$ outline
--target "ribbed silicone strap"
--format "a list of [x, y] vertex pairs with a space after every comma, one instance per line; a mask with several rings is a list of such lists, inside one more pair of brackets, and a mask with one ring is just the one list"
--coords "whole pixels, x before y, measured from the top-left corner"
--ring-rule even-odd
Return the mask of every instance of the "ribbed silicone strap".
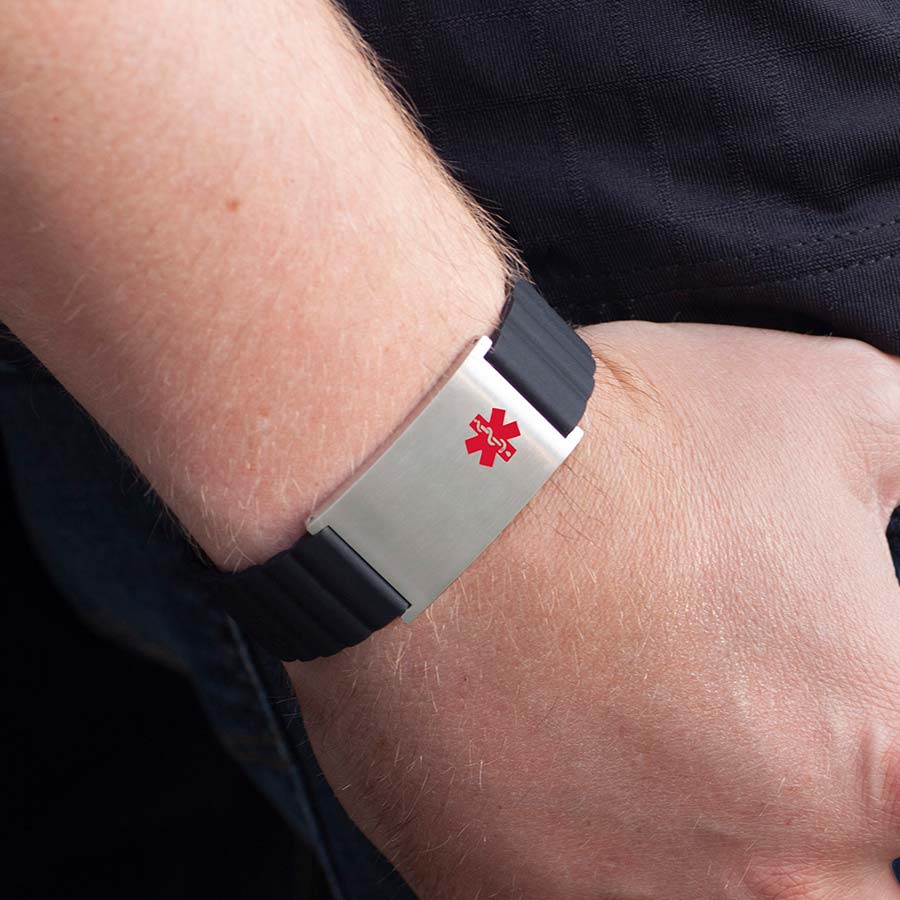
[[[214, 577], [213, 601], [228, 612], [251, 637], [282, 660], [307, 660], [332, 654], [360, 642], [402, 614], [408, 607], [406, 600], [329, 527], [315, 534], [302, 537], [295, 545], [264, 563], [235, 574]], [[587, 345], [548, 305], [531, 285], [521, 280], [513, 288], [486, 359], [564, 435], [568, 435], [581, 419], [593, 387], [594, 361]]]
[[358, 643], [402, 614], [409, 604], [329, 527], [313, 535], [306, 535], [289, 548], [264, 563], [235, 574], [214, 577], [214, 600], [232, 616], [251, 637], [282, 660], [305, 660], [332, 655], [340, 650]]
[[589, 347], [546, 302], [531, 284], [520, 279], [515, 285], [507, 303], [501, 325], [493, 337], [493, 345], [485, 358], [552, 424], [564, 435], [568, 435], [581, 419], [594, 387], [595, 362]]

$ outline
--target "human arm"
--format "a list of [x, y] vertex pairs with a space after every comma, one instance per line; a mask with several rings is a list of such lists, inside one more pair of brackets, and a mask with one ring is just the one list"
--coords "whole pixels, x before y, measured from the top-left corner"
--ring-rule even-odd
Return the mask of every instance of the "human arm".
[[[724, 329], [668, 328], [625, 323], [585, 331], [601, 362], [586, 440], [574, 458], [472, 570], [414, 627], [398, 625], [333, 660], [291, 668], [314, 743], [338, 795], [423, 897], [480, 896], [713, 898], [750, 896], [875, 898], [895, 841], [896, 589], [882, 536], [887, 509], [897, 500], [896, 364], [860, 345]], [[263, 557], [298, 536], [308, 509], [395, 426], [469, 337], [491, 329], [502, 301], [503, 265], [466, 207], [421, 153], [390, 157], [404, 131], [380, 146], [380, 124], [402, 120], [382, 104], [371, 129], [335, 128], [334, 115], [360, 116], [360, 100], [324, 88], [351, 69], [374, 91], [324, 7], [256, 3], [252, 11], [155, 5], [151, 22], [120, 3], [7, 16], [4, 52], [4, 165], [2, 315], [121, 444], [204, 548], [223, 566]]]
[[900, 593], [883, 532], [900, 493], [900, 363], [861, 343], [717, 326], [617, 323], [581, 331], [600, 358], [598, 385], [585, 419], [586, 441], [536, 501], [430, 611], [424, 628], [389, 630], [336, 658], [289, 667], [315, 750], [339, 799], [424, 898], [588, 898], [679, 900], [886, 900], [900, 895], [889, 862], [900, 854], [900, 653]]
[[260, 561], [297, 539], [313, 504], [373, 452], [472, 338], [493, 329], [504, 299], [506, 267], [501, 244], [434, 160], [328, 3], [256, 3], [253, 9], [157, 4], [138, 15], [132, 4], [98, 1], [80, 5], [14, 4], [2, 14], [2, 131], [15, 137], [0, 148], [0, 316], [118, 442], [210, 557], [227, 569]]

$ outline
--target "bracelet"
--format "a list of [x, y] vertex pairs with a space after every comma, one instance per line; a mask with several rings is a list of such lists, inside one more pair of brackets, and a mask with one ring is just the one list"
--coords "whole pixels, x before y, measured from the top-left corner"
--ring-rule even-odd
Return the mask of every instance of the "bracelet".
[[214, 575], [210, 591], [213, 602], [228, 612], [251, 637], [282, 660], [305, 660], [331, 655], [363, 640], [398, 617], [411, 623], [489, 546], [570, 454], [584, 434], [578, 425], [593, 389], [595, 363], [589, 348], [527, 281], [519, 280], [513, 287], [497, 332], [481, 338], [454, 364], [396, 437], [307, 519], [307, 533], [290, 548], [257, 565], [237, 573]]

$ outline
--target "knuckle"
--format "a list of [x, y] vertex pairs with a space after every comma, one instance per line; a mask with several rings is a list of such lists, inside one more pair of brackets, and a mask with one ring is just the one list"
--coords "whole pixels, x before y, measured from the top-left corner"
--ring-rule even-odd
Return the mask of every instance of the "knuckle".
[[862, 342], [842, 339], [836, 348], [842, 374], [850, 390], [847, 394], [848, 418], [857, 445], [873, 466], [878, 469], [900, 462], [900, 360]]
[[864, 342], [845, 339], [836, 342], [836, 351], [839, 355], [840, 374], [858, 387], [873, 406], [891, 412], [893, 420], [900, 419], [900, 360]]
[[862, 802], [860, 826], [869, 839], [880, 845], [894, 846], [900, 834], [900, 733], [884, 723], [888, 720], [893, 720], [894, 716], [883, 714], [869, 722], [860, 735], [857, 775], [859, 796]]
[[846, 900], [845, 885], [836, 885], [834, 876], [823, 871], [816, 863], [784, 862], [782, 863], [753, 863], [747, 868], [744, 880], [744, 884], [753, 900]]
[[881, 785], [877, 795], [880, 799], [879, 805], [887, 826], [892, 831], [895, 838], [900, 834], [900, 736], [891, 743], [884, 755], [881, 767]]

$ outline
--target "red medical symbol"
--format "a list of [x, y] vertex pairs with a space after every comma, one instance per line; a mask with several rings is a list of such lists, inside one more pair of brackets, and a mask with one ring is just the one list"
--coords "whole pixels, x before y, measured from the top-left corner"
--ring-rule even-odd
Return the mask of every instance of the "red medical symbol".
[[516, 421], [504, 423], [506, 410], [493, 407], [489, 421], [479, 414], [470, 423], [470, 427], [476, 432], [476, 436], [467, 439], [465, 443], [469, 455], [480, 451], [481, 455], [479, 462], [481, 466], [492, 467], [497, 456], [508, 462], [517, 451], [510, 441], [521, 434]]

